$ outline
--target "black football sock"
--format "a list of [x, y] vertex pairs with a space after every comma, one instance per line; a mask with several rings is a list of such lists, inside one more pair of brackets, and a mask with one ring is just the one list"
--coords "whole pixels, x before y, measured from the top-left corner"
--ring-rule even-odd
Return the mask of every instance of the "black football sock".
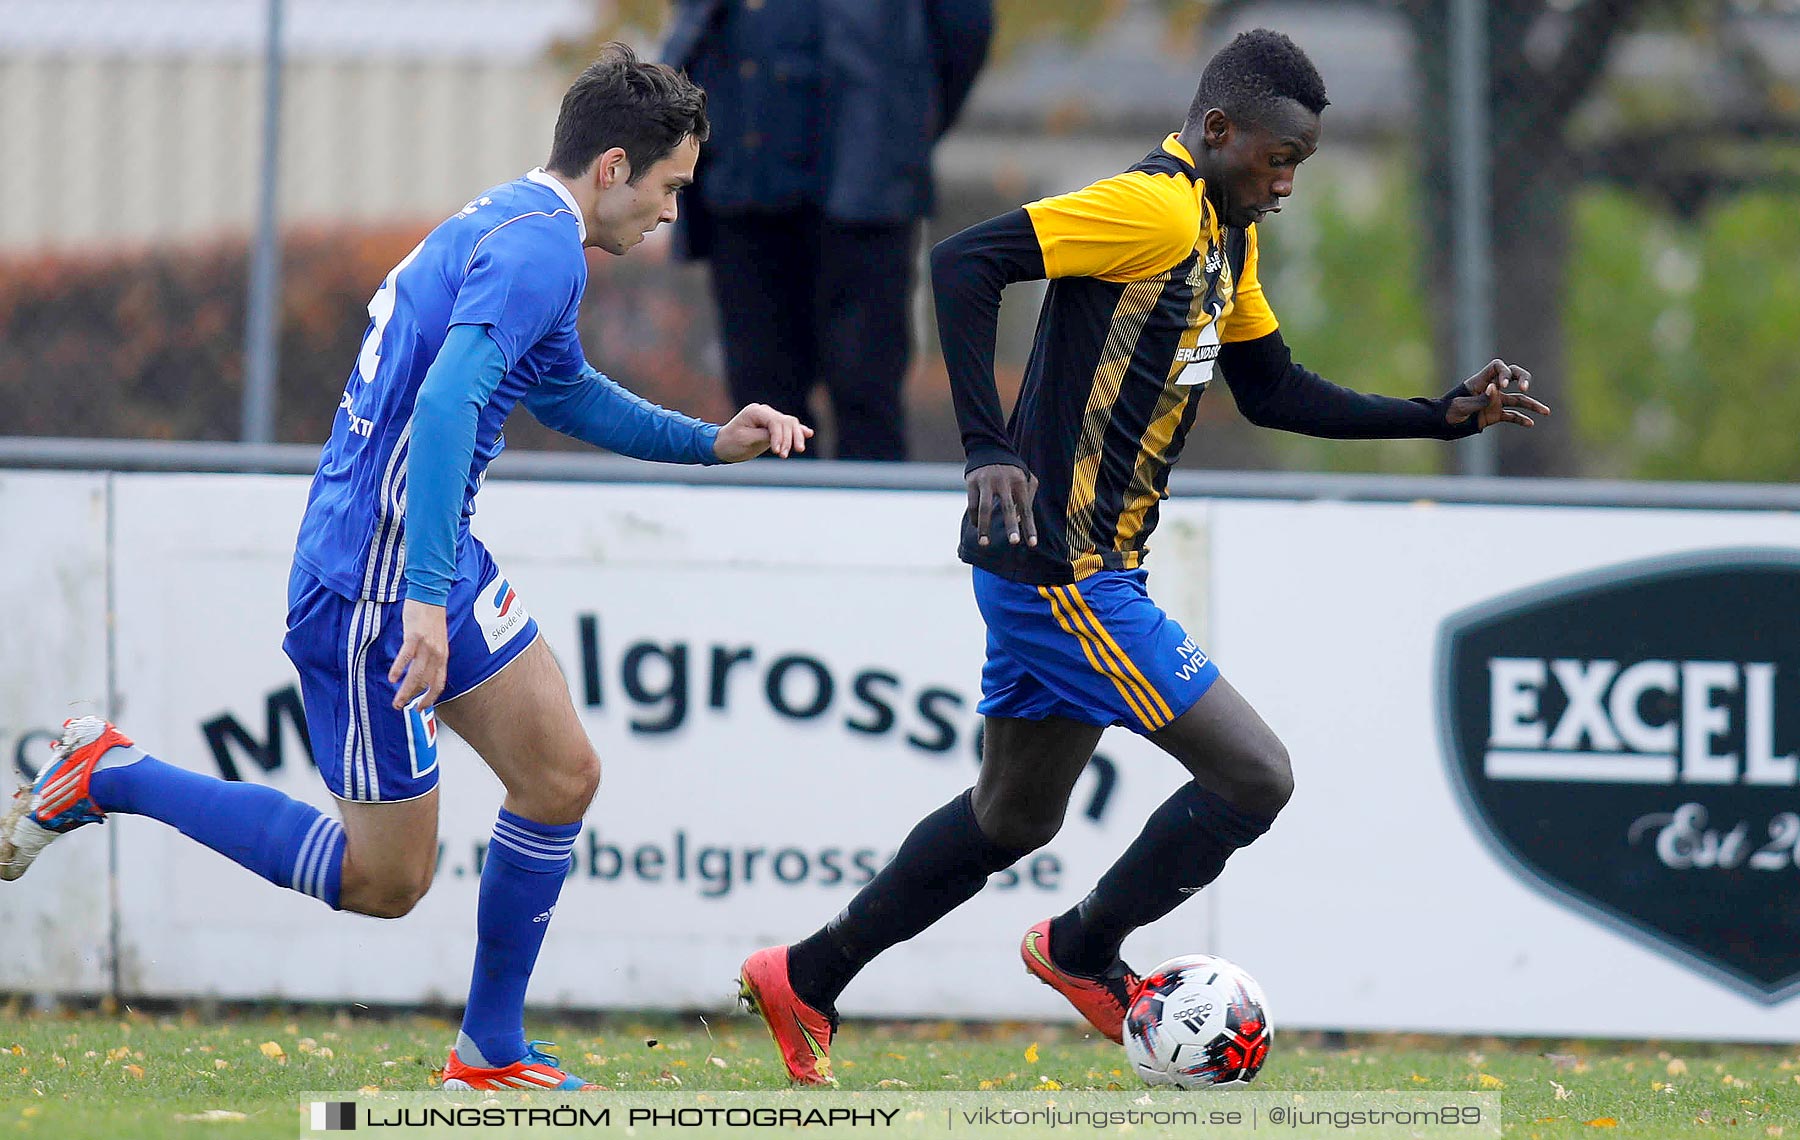
[[1006, 847], [995, 843], [982, 832], [973, 813], [971, 788], [923, 819], [908, 835], [891, 861], [859, 891], [844, 910], [819, 931], [788, 949], [789, 982], [802, 1001], [825, 1013], [833, 1012], [836, 998], [859, 971], [883, 951], [920, 933], [982, 890], [990, 874], [1008, 867], [1032, 849]]
[[1259, 838], [1272, 825], [1273, 818], [1246, 812], [1191, 780], [1166, 800], [1150, 817], [1140, 834], [1079, 904], [1053, 920], [1050, 930], [1050, 953], [1057, 966], [1076, 974], [1097, 977], [1117, 959], [1124, 939], [1133, 931], [1166, 915], [1219, 876], [1230, 854]]

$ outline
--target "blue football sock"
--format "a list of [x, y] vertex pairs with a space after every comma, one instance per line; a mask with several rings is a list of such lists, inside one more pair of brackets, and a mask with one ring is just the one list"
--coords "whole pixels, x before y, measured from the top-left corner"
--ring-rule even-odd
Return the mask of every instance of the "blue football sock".
[[90, 779], [90, 795], [104, 812], [145, 816], [160, 820], [277, 885], [308, 894], [337, 910], [345, 841], [342, 825], [313, 807], [266, 786], [225, 780], [166, 764], [135, 749], [114, 748], [104, 757]]
[[[509, 1065], [524, 1057], [523, 1008], [527, 987], [547, 928], [572, 862], [571, 853], [582, 824], [550, 825], [533, 822], [501, 809], [483, 866], [478, 909], [475, 965], [457, 1053], [464, 1063], [493, 1068]], [[479, 1056], [467, 1056], [465, 1041], [473, 1044]]]

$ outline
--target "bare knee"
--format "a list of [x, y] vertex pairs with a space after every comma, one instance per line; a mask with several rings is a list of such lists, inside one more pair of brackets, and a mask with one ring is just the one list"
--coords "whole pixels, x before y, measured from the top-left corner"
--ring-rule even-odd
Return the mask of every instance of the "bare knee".
[[1271, 818], [1278, 814], [1291, 799], [1295, 786], [1288, 749], [1277, 740], [1273, 740], [1239, 764], [1230, 797], [1236, 806], [1246, 811]]
[[601, 779], [601, 763], [599, 758], [590, 748], [579, 762], [571, 766], [561, 781], [560, 794], [574, 816], [573, 823], [583, 817], [597, 794]]
[[569, 762], [541, 772], [528, 786], [508, 790], [510, 798], [518, 804], [519, 813], [535, 822], [550, 825], [563, 825], [581, 822], [597, 793], [601, 779], [601, 762], [591, 748]]
[[1025, 852], [1034, 851], [1048, 844], [1060, 830], [1063, 819], [1062, 805], [1057, 805], [1053, 813], [1045, 808], [1011, 802], [1000, 796], [987, 801], [978, 793], [974, 804], [977, 824], [985, 837], [998, 846]]

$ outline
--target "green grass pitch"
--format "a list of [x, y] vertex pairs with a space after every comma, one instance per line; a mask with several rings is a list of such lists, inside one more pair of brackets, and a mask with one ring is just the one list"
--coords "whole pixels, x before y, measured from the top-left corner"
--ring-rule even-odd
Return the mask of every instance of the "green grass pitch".
[[[429, 1090], [455, 1031], [450, 1021], [421, 1016], [385, 1017], [356, 1012], [244, 1010], [147, 1014], [130, 1010], [36, 1013], [0, 1004], [0, 1137], [226, 1137], [237, 1140], [298, 1135], [301, 1091]], [[1800, 1139], [1800, 1047], [1450, 1039], [1369, 1035], [1341, 1041], [1279, 1031], [1271, 1059], [1254, 1087], [1271, 1090], [1499, 1091], [1507, 1137], [1727, 1137]], [[841, 1088], [934, 1090], [1135, 1089], [1120, 1049], [1068, 1026], [849, 1022], [833, 1050]], [[534, 1018], [532, 1032], [558, 1041], [569, 1068], [614, 1090], [766, 1090], [786, 1087], [781, 1067], [759, 1021], [743, 1016], [716, 1018], [611, 1016], [563, 1023]]]

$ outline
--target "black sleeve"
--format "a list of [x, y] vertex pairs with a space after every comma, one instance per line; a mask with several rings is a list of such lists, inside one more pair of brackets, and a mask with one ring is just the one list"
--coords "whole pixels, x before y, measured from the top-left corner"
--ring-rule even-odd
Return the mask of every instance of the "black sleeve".
[[993, 27], [992, 0], [934, 0], [926, 5], [926, 14], [932, 46], [933, 65], [938, 91], [938, 115], [933, 127], [934, 137], [941, 137], [955, 121], [985, 60]]
[[1460, 439], [1477, 433], [1478, 417], [1471, 416], [1461, 424], [1451, 425], [1446, 420], [1450, 400], [1465, 393], [1461, 385], [1438, 399], [1417, 398], [1405, 399], [1362, 393], [1333, 384], [1295, 362], [1279, 331], [1256, 339], [1222, 346], [1217, 362], [1242, 414], [1255, 425], [1321, 437], [1343, 439], [1413, 438]]
[[936, 244], [931, 255], [931, 274], [940, 339], [967, 463], [966, 471], [998, 462], [1024, 467], [1009, 441], [994, 377], [994, 355], [998, 312], [1002, 290], [1008, 283], [1045, 278], [1042, 252], [1028, 213], [1021, 208], [971, 227]]

